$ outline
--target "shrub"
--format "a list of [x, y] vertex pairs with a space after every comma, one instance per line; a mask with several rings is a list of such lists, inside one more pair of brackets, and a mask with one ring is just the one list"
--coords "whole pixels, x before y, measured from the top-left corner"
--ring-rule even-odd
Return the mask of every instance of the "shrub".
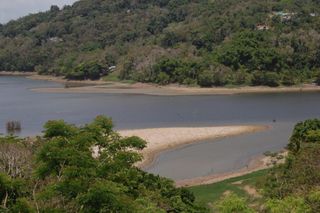
[[235, 213], [239, 212], [244, 213], [252, 213], [255, 211], [249, 207], [246, 202], [246, 200], [240, 197], [233, 193], [229, 193], [231, 194], [227, 195], [221, 199], [221, 200], [216, 203], [216, 207], [219, 213]]
[[129, 80], [131, 77], [134, 67], [134, 63], [132, 58], [131, 58], [127, 60], [126, 60], [123, 65], [122, 69], [120, 71], [119, 78], [122, 80]]
[[87, 62], [79, 64], [79, 65], [66, 75], [66, 78], [72, 80], [85, 80], [89, 79], [91, 80], [95, 80], [99, 79], [104, 72], [104, 68], [97, 62], [93, 61], [91, 62]]
[[276, 87], [279, 86], [279, 75], [277, 73], [271, 72], [266, 72], [264, 76], [263, 86], [264, 85], [272, 87]]
[[164, 36], [164, 37], [161, 41], [161, 46], [166, 47], [172, 47], [182, 40], [178, 35], [172, 32], [167, 32]]
[[315, 141], [314, 134], [315, 133], [319, 134], [318, 131], [320, 131], [320, 120], [318, 119], [311, 119], [303, 122], [299, 122], [299, 123], [295, 125], [292, 136], [291, 135], [290, 141], [288, 145], [288, 149], [291, 151], [295, 152], [299, 151], [300, 147], [301, 147], [301, 143], [304, 143], [309, 142], [308, 139], [310, 140], [312, 136], [313, 140], [310, 142]]
[[257, 86], [262, 85], [266, 86], [275, 87], [279, 86], [279, 76], [278, 74], [273, 72], [269, 72], [255, 71], [253, 74], [253, 76], [251, 82], [253, 86]]
[[213, 73], [211, 71], [207, 70], [202, 72], [201, 72], [198, 77], [198, 82], [199, 86], [204, 87], [211, 87], [213, 84]]
[[305, 202], [303, 198], [297, 198], [289, 196], [289, 197], [284, 198], [283, 200], [273, 199], [266, 202], [266, 209], [271, 213], [293, 213], [291, 212], [298, 213], [306, 213], [311, 212], [311, 208]]
[[250, 76], [249, 75], [245, 70], [238, 70], [240, 71], [235, 72], [232, 77], [233, 78], [232, 81], [233, 79], [233, 84], [240, 85], [242, 85], [247, 83]]
[[262, 72], [260, 71], [255, 71], [255, 73], [254, 71], [252, 75], [251, 84], [254, 86], [258, 86], [263, 85], [264, 80], [264, 76]]
[[315, 83], [319, 86], [320, 86], [320, 71], [318, 75], [317, 75]]
[[315, 190], [315, 191], [310, 192], [306, 199], [306, 200], [310, 206], [312, 208], [313, 212], [320, 212], [320, 192], [319, 190]]
[[160, 72], [157, 77], [156, 81], [158, 84], [165, 85], [170, 83], [170, 79], [169, 75], [165, 74], [167, 73], [161, 72]]
[[295, 78], [293, 74], [293, 73], [288, 72], [284, 72], [281, 80], [281, 83], [286, 86], [291, 86], [295, 84], [296, 84]]

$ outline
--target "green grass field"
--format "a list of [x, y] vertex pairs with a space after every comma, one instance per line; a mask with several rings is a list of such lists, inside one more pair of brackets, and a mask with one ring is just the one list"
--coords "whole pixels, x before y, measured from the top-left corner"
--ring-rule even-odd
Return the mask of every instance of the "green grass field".
[[[264, 176], [268, 173], [268, 169], [265, 170], [263, 170], [255, 172], [242, 176], [229, 179], [220, 182], [207, 185], [196, 186], [188, 188], [194, 193], [194, 194], [196, 198], [197, 202], [205, 204], [213, 203], [215, 202], [227, 191], [233, 192], [242, 197], [250, 197], [242, 187], [246, 185], [255, 186], [259, 180], [259, 178]], [[235, 182], [241, 182], [241, 184], [235, 184]]]

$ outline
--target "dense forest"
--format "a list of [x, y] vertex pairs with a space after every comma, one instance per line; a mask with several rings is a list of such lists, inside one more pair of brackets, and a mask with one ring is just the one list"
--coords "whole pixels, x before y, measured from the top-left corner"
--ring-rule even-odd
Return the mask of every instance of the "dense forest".
[[320, 0], [240, 0], [130, 0], [80, 0], [73, 5], [62, 8], [53, 5], [48, 11], [30, 15], [0, 26], [0, 70], [11, 71], [36, 71], [41, 74], [64, 76], [69, 79], [98, 79], [102, 77], [107, 80], [127, 80], [165, 84], [174, 83], [205, 86], [246, 85], [288, 86], [303, 83], [320, 83]]
[[216, 202], [211, 202], [207, 205], [197, 201], [197, 197], [190, 191], [184, 188], [176, 188], [172, 180], [146, 173], [133, 165], [143, 157], [135, 151], [143, 149], [147, 143], [138, 137], [121, 137], [113, 129], [112, 119], [99, 115], [92, 123], [79, 127], [69, 124], [61, 120], [47, 122], [44, 127], [43, 135], [35, 138], [19, 138], [12, 136], [0, 136], [0, 212], [22, 212], [26, 213], [41, 212], [165, 212], [190, 212], [251, 213], [255, 212], [276, 213], [319, 213], [320, 206], [320, 120], [315, 119], [298, 123], [295, 127], [288, 146], [288, 153], [283, 164], [277, 164], [255, 182], [261, 195], [258, 200], [249, 201], [245, 198], [233, 193], [225, 194]]

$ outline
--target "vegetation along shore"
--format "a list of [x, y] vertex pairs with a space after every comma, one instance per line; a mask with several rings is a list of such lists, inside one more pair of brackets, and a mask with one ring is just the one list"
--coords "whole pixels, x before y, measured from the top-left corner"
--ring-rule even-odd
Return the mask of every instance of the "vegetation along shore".
[[63, 88], [37, 88], [31, 89], [36, 92], [53, 93], [87, 93], [92, 94], [96, 93], [115, 94], [134, 94], [155, 95], [166, 96], [189, 95], [229, 95], [236, 94], [259, 93], [279, 93], [302, 92], [320, 92], [320, 86], [313, 84], [304, 84], [289, 86], [280, 86], [276, 87], [262, 86], [243, 86], [221, 87], [202, 88], [198, 86], [190, 86], [175, 84], [165, 85], [160, 85], [149, 83], [128, 82], [99, 80], [69, 80], [62, 76], [40, 75], [34, 72], [22, 72], [0, 71], [0, 76], [20, 76], [29, 78], [35, 80], [40, 80], [56, 82], [65, 85]]
[[[0, 209], [8, 212], [41, 212], [46, 211], [79, 212], [99, 212], [105, 209], [117, 212], [166, 212], [170, 211], [183, 212], [263, 212], [272, 213], [295, 212], [319, 212], [319, 139], [320, 121], [316, 119], [298, 123], [295, 127], [288, 146], [288, 152], [266, 154], [268, 158], [264, 165], [267, 170], [260, 171], [249, 174], [239, 172], [240, 177], [228, 176], [233, 178], [218, 182], [206, 180], [198, 184], [191, 183], [191, 188], [177, 188], [171, 180], [142, 171], [134, 165], [143, 159], [142, 150], [148, 146], [146, 141], [136, 136], [123, 137], [113, 130], [112, 120], [103, 116], [98, 116], [94, 121], [84, 126], [80, 127], [60, 121], [50, 121], [45, 124], [44, 134], [33, 139], [10, 136], [0, 136]], [[199, 186], [193, 186], [199, 184], [207, 184]], [[125, 132], [129, 135], [134, 132]]]

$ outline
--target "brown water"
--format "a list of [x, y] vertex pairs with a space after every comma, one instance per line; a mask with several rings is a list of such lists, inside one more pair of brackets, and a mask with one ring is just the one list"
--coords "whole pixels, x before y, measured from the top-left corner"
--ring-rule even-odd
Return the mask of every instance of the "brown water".
[[213, 142], [206, 141], [200, 144], [187, 146], [176, 150], [162, 153], [153, 165], [149, 167], [148, 171], [175, 179], [182, 179], [231, 171], [245, 166], [254, 157], [268, 151], [276, 151], [281, 149], [286, 145], [294, 124], [299, 121], [309, 118], [320, 118], [320, 93], [261, 94], [231, 95], [183, 96], [174, 97], [160, 96], [108, 94], [51, 94], [32, 92], [29, 88], [48, 87], [60, 87], [64, 85], [49, 82], [32, 80], [21, 77], [0, 77], [0, 132], [5, 133], [5, 123], [10, 120], [16, 120], [21, 122], [22, 130], [21, 135], [34, 135], [40, 133], [45, 122], [51, 119], [63, 119], [69, 122], [80, 124], [87, 123], [100, 114], [111, 116], [114, 120], [118, 129], [153, 127], [217, 125], [258, 124], [270, 125], [274, 127], [269, 131], [223, 139]]

